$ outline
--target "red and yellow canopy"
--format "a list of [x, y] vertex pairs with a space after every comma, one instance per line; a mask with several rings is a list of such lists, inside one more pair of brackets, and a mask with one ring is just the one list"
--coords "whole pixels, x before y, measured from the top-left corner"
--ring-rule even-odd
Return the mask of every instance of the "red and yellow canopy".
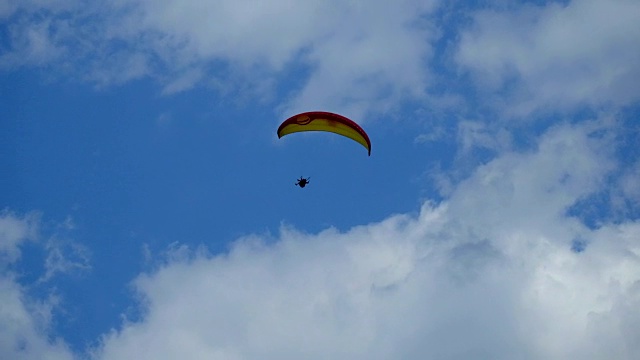
[[346, 137], [358, 142], [366, 148], [370, 157], [371, 151], [371, 143], [369, 138], [365, 131], [355, 122], [343, 116], [334, 113], [317, 111], [298, 114], [293, 116], [284, 121], [279, 127], [277, 133], [279, 138], [292, 133], [308, 131], [322, 131], [335, 133]]

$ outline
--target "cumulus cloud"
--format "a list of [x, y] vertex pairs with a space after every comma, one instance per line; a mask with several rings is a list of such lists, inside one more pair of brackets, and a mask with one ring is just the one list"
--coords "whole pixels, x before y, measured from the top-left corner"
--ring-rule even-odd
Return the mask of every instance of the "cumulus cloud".
[[550, 2], [542, 6], [522, 5], [506, 10], [482, 10], [474, 14], [472, 25], [462, 33], [455, 56], [457, 63], [479, 80], [479, 87], [490, 93], [497, 93], [496, 104], [512, 115], [526, 115], [533, 111], [549, 109], [572, 110], [579, 106], [616, 106], [633, 104], [640, 100], [640, 84], [634, 80], [640, 77], [640, 15], [640, 3], [634, 0], [601, 1], [597, 0], [573, 0], [566, 2]]
[[[639, 352], [640, 320], [637, 310], [640, 305], [640, 223], [631, 221], [591, 229], [566, 212], [573, 203], [602, 187], [613, 167], [610, 137], [603, 136], [608, 130], [595, 122], [578, 126], [560, 125], [544, 134], [535, 148], [524, 152], [508, 152], [479, 168], [469, 178], [459, 183], [448, 200], [438, 204], [426, 202], [418, 214], [394, 215], [383, 221], [339, 232], [331, 228], [317, 234], [306, 234], [284, 225], [278, 237], [254, 236], [238, 240], [228, 254], [212, 255], [201, 249], [191, 252], [184, 247], [175, 247], [169, 260], [156, 271], [139, 276], [134, 282], [143, 315], [106, 334], [93, 356], [97, 359], [151, 358], [232, 359], [320, 359], [333, 358], [366, 359], [430, 358], [449, 359], [489, 358], [494, 359], [601, 359], [605, 358], [630, 359]], [[585, 246], [579, 253], [572, 245], [578, 238]]]

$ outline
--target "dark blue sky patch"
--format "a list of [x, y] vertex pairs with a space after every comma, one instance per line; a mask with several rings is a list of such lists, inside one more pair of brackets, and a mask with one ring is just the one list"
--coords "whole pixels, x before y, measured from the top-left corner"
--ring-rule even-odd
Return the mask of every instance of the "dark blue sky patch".
[[588, 245], [587, 241], [583, 239], [578, 238], [571, 241], [571, 250], [576, 253], [581, 253], [585, 251]]
[[611, 219], [613, 214], [612, 212], [609, 194], [607, 191], [597, 193], [593, 194], [575, 203], [575, 204], [568, 208], [566, 214], [569, 216], [575, 217], [580, 219], [584, 225], [593, 230], [599, 228], [601, 224]]

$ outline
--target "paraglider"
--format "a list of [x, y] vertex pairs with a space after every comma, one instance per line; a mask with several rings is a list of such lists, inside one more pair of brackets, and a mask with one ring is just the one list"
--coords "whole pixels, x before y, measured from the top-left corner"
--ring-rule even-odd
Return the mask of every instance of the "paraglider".
[[[284, 121], [279, 127], [277, 131], [278, 138], [294, 133], [309, 131], [319, 131], [333, 133], [344, 136], [359, 143], [367, 149], [368, 155], [371, 156], [371, 142], [366, 132], [355, 122], [341, 115], [328, 112], [315, 111], [301, 113], [293, 116]], [[309, 182], [309, 178], [300, 177], [294, 185], [304, 188]]]
[[298, 179], [294, 185], [297, 186], [301, 187], [299, 188], [304, 188], [306, 185], [310, 183], [310, 177], [308, 178], [303, 178], [301, 175], [300, 179]]
[[292, 133], [310, 131], [321, 131], [335, 133], [346, 137], [359, 143], [367, 149], [369, 157], [371, 154], [371, 142], [366, 132], [355, 122], [343, 116], [334, 113], [317, 111], [307, 112], [292, 116], [283, 122], [278, 128], [277, 133], [279, 138]]

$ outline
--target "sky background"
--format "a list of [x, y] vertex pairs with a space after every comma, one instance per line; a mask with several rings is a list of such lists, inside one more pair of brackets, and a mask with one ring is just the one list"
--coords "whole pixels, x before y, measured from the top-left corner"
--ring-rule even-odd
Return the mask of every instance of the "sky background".
[[[0, 0], [0, 358], [7, 359], [634, 359], [640, 351], [640, 4], [637, 0], [581, 0], [561, 1], [325, 0], [321, 1], [183, 0]], [[372, 140], [371, 156], [357, 143], [333, 134], [294, 134], [278, 140], [276, 127], [292, 114], [314, 110], [338, 112], [361, 124]], [[304, 190], [292, 185], [299, 176], [312, 177]]]

